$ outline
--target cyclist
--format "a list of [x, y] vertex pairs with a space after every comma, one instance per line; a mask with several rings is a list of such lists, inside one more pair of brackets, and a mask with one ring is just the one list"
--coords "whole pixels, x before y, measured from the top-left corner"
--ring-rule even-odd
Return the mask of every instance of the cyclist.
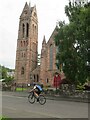
[[40, 85], [34, 84], [34, 86], [32, 90], [33, 91], [34, 91], [35, 96], [36, 94], [37, 102], [39, 101], [39, 94], [43, 91], [42, 87], [44, 86], [41, 87]]

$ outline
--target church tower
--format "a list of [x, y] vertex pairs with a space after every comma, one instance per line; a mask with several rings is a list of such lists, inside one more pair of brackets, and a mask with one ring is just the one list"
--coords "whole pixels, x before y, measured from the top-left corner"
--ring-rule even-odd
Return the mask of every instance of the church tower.
[[37, 63], [38, 49], [38, 21], [36, 7], [37, 6], [31, 7], [29, 3], [29, 6], [26, 1], [26, 3], [21, 14], [19, 23], [19, 27], [17, 43], [16, 57], [15, 74], [15, 80], [17, 84], [22, 84], [22, 83], [26, 84], [30, 83], [30, 73], [37, 67]]

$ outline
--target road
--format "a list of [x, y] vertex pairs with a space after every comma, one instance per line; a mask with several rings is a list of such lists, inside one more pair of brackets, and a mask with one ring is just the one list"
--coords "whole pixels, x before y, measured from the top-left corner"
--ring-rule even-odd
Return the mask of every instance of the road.
[[6, 117], [13, 118], [88, 118], [88, 103], [76, 102], [67, 101], [63, 101], [47, 100], [47, 101], [45, 105], [40, 105], [39, 103], [35, 102], [34, 104], [30, 104], [28, 101], [27, 97], [13, 96], [11, 93], [11, 95], [6, 92], [5, 94], [5, 91], [2, 95], [2, 115]]

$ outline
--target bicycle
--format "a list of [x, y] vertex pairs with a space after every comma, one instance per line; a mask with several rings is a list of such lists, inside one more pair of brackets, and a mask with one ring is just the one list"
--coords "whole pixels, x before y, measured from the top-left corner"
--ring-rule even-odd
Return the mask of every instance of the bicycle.
[[[37, 98], [34, 93], [34, 91], [31, 91], [30, 93], [29, 91], [28, 100], [31, 104], [35, 103], [35, 98], [37, 101]], [[38, 99], [40, 100], [38, 102], [42, 105], [44, 105], [46, 103], [46, 99], [44, 95], [40, 94]]]

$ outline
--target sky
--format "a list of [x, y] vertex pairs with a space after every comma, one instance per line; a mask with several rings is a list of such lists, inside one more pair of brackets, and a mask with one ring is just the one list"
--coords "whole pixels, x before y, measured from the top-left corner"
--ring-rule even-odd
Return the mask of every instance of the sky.
[[67, 24], [68, 20], [68, 18], [67, 18], [64, 10], [65, 6], [66, 5], [67, 5], [69, 0], [0, 0], [0, 64], [12, 69], [16, 68], [15, 67], [16, 53], [17, 45], [18, 33], [19, 23], [19, 19], [23, 9], [26, 2], [29, 4], [30, 1], [31, 6], [32, 8], [35, 4], [36, 6], [38, 18], [38, 53], [41, 53], [41, 50], [43, 38], [44, 34], [47, 42], [48, 41], [58, 21], [62, 21], [65, 20]]

